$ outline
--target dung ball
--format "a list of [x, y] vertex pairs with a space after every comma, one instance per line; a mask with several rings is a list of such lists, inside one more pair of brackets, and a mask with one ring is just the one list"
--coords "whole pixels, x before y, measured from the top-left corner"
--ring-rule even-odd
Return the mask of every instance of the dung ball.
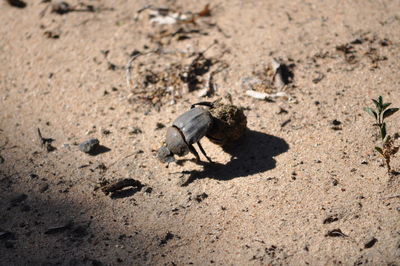
[[213, 107], [209, 110], [213, 118], [213, 125], [207, 136], [210, 140], [212, 142], [221, 146], [223, 146], [229, 143], [237, 140], [242, 137], [245, 132], [247, 128], [247, 119], [243, 111], [243, 108], [238, 107], [234, 105], [224, 104], [218, 101], [213, 103]]

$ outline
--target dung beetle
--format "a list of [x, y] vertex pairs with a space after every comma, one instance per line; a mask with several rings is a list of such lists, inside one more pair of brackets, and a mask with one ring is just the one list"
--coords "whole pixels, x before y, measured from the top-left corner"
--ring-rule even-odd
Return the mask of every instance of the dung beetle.
[[157, 155], [160, 160], [164, 162], [172, 162], [176, 159], [172, 155], [183, 156], [190, 152], [195, 155], [197, 162], [201, 161], [199, 155], [193, 145], [196, 142], [200, 150], [210, 163], [212, 162], [201, 145], [200, 140], [212, 129], [213, 123], [213, 118], [208, 109], [200, 107], [195, 107], [198, 105], [203, 105], [212, 108], [214, 103], [206, 102], [201, 102], [192, 105], [190, 110], [184, 113], [174, 120], [171, 127], [167, 128], [166, 139], [166, 145], [160, 148]]
[[[228, 144], [238, 140], [243, 136], [247, 129], [247, 119], [242, 108], [236, 106], [231, 104], [225, 104], [221, 103], [221, 98], [213, 102], [200, 102], [192, 105], [190, 110], [179, 116], [167, 130], [166, 141], [166, 145], [160, 148], [157, 155], [162, 162], [174, 162], [174, 155], [183, 156], [190, 152], [195, 155], [197, 162], [199, 162], [200, 158], [196, 150], [193, 146], [196, 142], [203, 155], [211, 162], [212, 162], [205, 152], [199, 141], [205, 136], [212, 142], [222, 147]], [[200, 108], [198, 105], [206, 106]]]

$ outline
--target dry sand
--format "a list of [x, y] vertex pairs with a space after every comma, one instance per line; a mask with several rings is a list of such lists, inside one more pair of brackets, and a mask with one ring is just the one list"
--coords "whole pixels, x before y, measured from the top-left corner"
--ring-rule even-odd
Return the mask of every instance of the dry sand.
[[[186, 23], [171, 26], [152, 24], [149, 19], [150, 9], [137, 14], [149, 1], [70, 1], [70, 6], [83, 12], [54, 13], [43, 0], [28, 1], [25, 8], [12, 7], [5, 1], [0, 2], [0, 156], [0, 265], [242, 265], [400, 265], [400, 197], [400, 176], [388, 176], [381, 157], [372, 149], [380, 142], [372, 119], [362, 109], [372, 105], [371, 99], [381, 95], [395, 107], [400, 107], [400, 6], [398, 1], [219, 1], [210, 3], [211, 17], [196, 17], [196, 24]], [[164, 139], [167, 126], [193, 103], [221, 98], [245, 108], [249, 130], [245, 138], [225, 150], [204, 138], [201, 143], [215, 164], [196, 163], [190, 154], [167, 168], [154, 157]], [[242, 79], [255, 77], [274, 58], [287, 63], [293, 71], [293, 81], [285, 90], [291, 97], [262, 101], [246, 96]], [[206, 51], [201, 66], [209, 66], [188, 86], [180, 76], [196, 56], [216, 40], [216, 44]], [[144, 184], [110, 196], [101, 191], [99, 184], [132, 177]], [[152, 2], [154, 7], [168, 7], [174, 10], [200, 12], [208, 1], [165, 1]], [[77, 144], [91, 138], [98, 138], [104, 149], [93, 156], [80, 152]], [[144, 52], [156, 50], [160, 52], [140, 57], [132, 63], [132, 88], [127, 88], [125, 67], [134, 51]], [[392, 134], [400, 131], [400, 114], [396, 114], [388, 120], [388, 131]], [[42, 148], [37, 133], [39, 127], [43, 137], [55, 139], [51, 144], [56, 149], [49, 152]], [[215, 92], [209, 97], [198, 97], [201, 88], [206, 88], [212, 71]], [[399, 158], [392, 159], [392, 169], [400, 171]], [[172, 90], [177, 94], [173, 97], [167, 93]], [[167, 77], [157, 80], [161, 72]]]

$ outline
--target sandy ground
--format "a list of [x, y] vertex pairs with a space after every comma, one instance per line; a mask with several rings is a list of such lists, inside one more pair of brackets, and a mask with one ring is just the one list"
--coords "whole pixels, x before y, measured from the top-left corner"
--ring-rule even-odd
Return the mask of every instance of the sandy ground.
[[[196, 16], [195, 21], [163, 26], [149, 20], [152, 10], [137, 11], [148, 5], [149, 1], [93, 0], [68, 2], [76, 11], [59, 14], [51, 11], [50, 2], [28, 1], [25, 8], [12, 7], [5, 1], [0, 2], [0, 156], [0, 265], [189, 265], [400, 265], [400, 176], [387, 174], [382, 158], [373, 149], [380, 141], [373, 120], [362, 108], [372, 105], [371, 99], [381, 95], [395, 107], [400, 107], [400, 6], [398, 1], [217, 1], [210, 4], [211, 13], [209, 17]], [[243, 139], [225, 150], [203, 138], [203, 147], [216, 164], [196, 163], [189, 154], [167, 167], [156, 159], [156, 152], [165, 138], [166, 129], [176, 117], [190, 108], [191, 103], [219, 99], [245, 107], [249, 130]], [[290, 96], [264, 101], [247, 96], [243, 81], [259, 75], [274, 58], [286, 63], [293, 73], [293, 82], [283, 90]], [[165, 1], [151, 2], [154, 7], [168, 7], [173, 11], [200, 13], [208, 1]], [[98, 188], [102, 185], [123, 178], [132, 178], [144, 185], [107, 196]], [[204, 54], [208, 65], [203, 73], [196, 73], [194, 86], [189, 86], [182, 76], [196, 57], [216, 41]], [[103, 149], [93, 156], [79, 151], [78, 144], [90, 138], [98, 138]], [[132, 62], [131, 85], [127, 86], [125, 67], [133, 54], [151, 52]], [[400, 113], [388, 119], [388, 133], [400, 132]], [[41, 147], [37, 132], [39, 127], [43, 138], [52, 138], [53, 152]], [[208, 98], [198, 96], [206, 88], [211, 75], [215, 89]], [[399, 159], [394, 156], [392, 163], [393, 170], [400, 171]]]

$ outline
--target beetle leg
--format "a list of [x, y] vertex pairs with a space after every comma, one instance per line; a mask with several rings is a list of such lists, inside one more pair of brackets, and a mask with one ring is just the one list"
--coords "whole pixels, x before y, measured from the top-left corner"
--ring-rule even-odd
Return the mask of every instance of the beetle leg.
[[194, 145], [188, 145], [189, 149], [189, 151], [195, 155], [197, 163], [198, 162], [200, 162], [200, 158], [199, 155], [196, 150], [193, 146]]
[[205, 157], [206, 157], [208, 161], [212, 163], [212, 161], [207, 155], [205, 151], [200, 143], [201, 142], [197, 142], [198, 147], [199, 145], [200, 150]]
[[192, 109], [197, 105], [201, 105], [206, 106], [211, 108], [215, 105], [211, 102], [203, 101], [205, 102], [201, 102], [197, 103], [191, 105], [191, 109]]

